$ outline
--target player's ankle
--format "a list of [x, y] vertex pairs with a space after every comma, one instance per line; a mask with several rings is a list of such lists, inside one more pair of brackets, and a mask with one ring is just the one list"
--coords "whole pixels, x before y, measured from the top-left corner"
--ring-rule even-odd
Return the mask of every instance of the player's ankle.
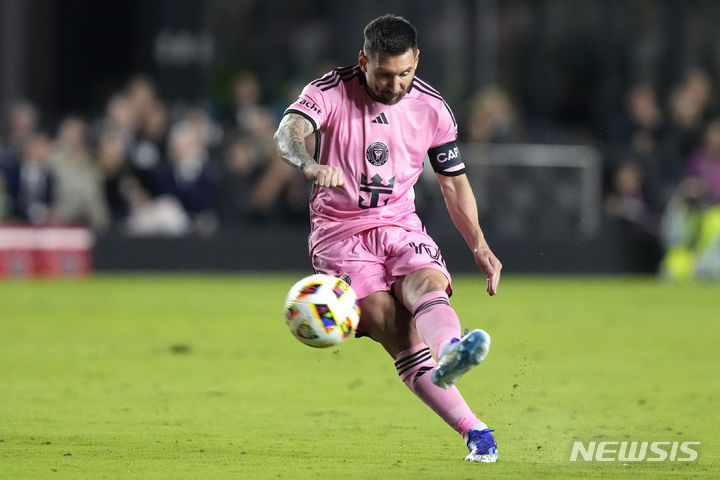
[[453, 343], [455, 343], [460, 340], [457, 338], [451, 338], [443, 341], [439, 343], [436, 350], [437, 358], [439, 358], [446, 352], [446, 348]]
[[480, 422], [471, 427], [469, 430], [477, 430], [479, 431], [484, 430], [490, 428], [485, 423], [480, 421]]

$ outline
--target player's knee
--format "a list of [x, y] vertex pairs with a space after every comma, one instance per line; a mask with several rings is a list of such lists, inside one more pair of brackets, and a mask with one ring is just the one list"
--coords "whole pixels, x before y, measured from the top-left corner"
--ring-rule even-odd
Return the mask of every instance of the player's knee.
[[389, 292], [377, 292], [361, 300], [360, 299], [361, 315], [359, 330], [382, 345], [390, 355], [394, 358], [401, 352], [421, 342], [418, 337], [411, 320], [411, 316], [407, 310], [401, 306]]
[[386, 292], [377, 292], [359, 300], [361, 312], [360, 324], [363, 331], [373, 338], [377, 340], [381, 333], [386, 330], [386, 323], [393, 321], [395, 307], [393, 298]]
[[449, 284], [448, 280], [442, 272], [434, 269], [426, 268], [415, 272], [405, 277], [402, 283], [403, 292], [406, 302], [412, 305], [422, 296], [433, 291], [446, 291]]

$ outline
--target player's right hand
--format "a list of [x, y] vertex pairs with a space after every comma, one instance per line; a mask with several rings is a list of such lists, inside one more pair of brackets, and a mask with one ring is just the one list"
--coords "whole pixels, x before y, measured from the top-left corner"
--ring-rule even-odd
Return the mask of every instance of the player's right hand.
[[343, 172], [338, 166], [323, 165], [313, 162], [314, 163], [309, 163], [303, 168], [303, 172], [308, 179], [315, 182], [319, 187], [340, 187], [344, 186], [344, 177]]

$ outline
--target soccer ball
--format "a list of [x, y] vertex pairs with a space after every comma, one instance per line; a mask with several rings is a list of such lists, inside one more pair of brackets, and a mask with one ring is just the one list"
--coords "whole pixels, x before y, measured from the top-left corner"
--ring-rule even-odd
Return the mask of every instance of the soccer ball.
[[360, 313], [359, 304], [355, 293], [348, 283], [338, 278], [322, 274], [315, 274], [302, 279], [292, 286], [286, 298], [285, 307], [285, 316], [286, 322], [292, 334], [301, 342], [312, 347], [327, 347], [338, 344], [354, 333], [359, 321]]

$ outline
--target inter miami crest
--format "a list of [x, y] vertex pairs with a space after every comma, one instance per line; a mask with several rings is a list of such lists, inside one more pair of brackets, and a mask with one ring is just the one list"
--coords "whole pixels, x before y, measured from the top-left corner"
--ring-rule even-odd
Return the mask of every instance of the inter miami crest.
[[387, 146], [382, 142], [374, 142], [367, 148], [366, 153], [366, 159], [372, 164], [376, 166], [381, 166], [385, 164], [389, 159], [389, 151]]

